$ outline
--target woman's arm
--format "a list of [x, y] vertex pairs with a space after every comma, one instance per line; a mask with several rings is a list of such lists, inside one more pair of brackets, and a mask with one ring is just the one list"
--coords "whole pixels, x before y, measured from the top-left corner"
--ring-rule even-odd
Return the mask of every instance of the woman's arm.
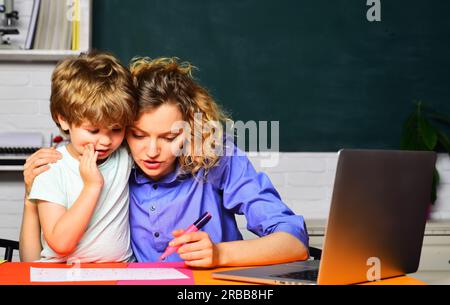
[[40, 259], [40, 254], [42, 250], [40, 239], [40, 226], [38, 214], [38, 209], [36, 205], [25, 197], [24, 207], [19, 242], [19, 253], [21, 262], [26, 262], [35, 261]]
[[24, 262], [39, 260], [42, 247], [40, 240], [40, 227], [38, 211], [36, 204], [28, 199], [28, 195], [30, 191], [35, 177], [49, 169], [48, 164], [56, 162], [57, 160], [61, 158], [61, 154], [53, 148], [43, 148], [31, 155], [26, 161], [24, 168], [24, 173], [25, 193], [23, 214], [19, 242], [19, 253], [21, 261]]
[[275, 264], [308, 259], [309, 255], [308, 250], [301, 241], [289, 233], [283, 232], [276, 232], [256, 239], [225, 242], [217, 244], [218, 254], [218, 266], [234, 266]]
[[182, 236], [183, 230], [178, 230], [173, 232], [176, 237], [169, 245], [172, 246], [182, 245], [178, 250], [181, 259], [185, 260], [186, 265], [193, 267], [200, 267], [209, 268], [223, 266], [235, 266], [264, 265], [289, 262], [291, 261], [306, 260], [309, 256], [308, 250], [304, 244], [296, 237], [286, 232], [275, 232], [256, 239], [225, 242], [214, 244], [210, 239], [208, 233], [202, 231], [190, 233]]
[[202, 267], [225, 266], [260, 265], [279, 263], [307, 259], [309, 255], [308, 246], [308, 235], [303, 216], [295, 215], [281, 199], [278, 193], [267, 175], [263, 173], [257, 173], [247, 157], [234, 145], [234, 155], [222, 157], [221, 162], [214, 170], [210, 172], [211, 183], [222, 190], [222, 204], [226, 210], [245, 215], [247, 222], [247, 229], [261, 237], [253, 240], [230, 241], [213, 244], [206, 232], [198, 232], [177, 238], [177, 243], [183, 245], [186, 241], [190, 243], [179, 248], [180, 257], [188, 261], [188, 265]]

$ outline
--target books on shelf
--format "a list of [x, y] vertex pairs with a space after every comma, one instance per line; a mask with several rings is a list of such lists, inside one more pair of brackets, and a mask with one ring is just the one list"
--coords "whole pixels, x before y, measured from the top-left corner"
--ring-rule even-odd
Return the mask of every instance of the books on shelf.
[[78, 50], [79, 48], [79, 27], [80, 13], [79, 0], [72, 0], [72, 50]]
[[90, 23], [91, 0], [34, 0], [25, 46], [25, 49], [58, 50], [79, 50], [84, 51], [89, 49], [90, 31]]
[[91, 27], [90, 29], [91, 21], [91, 12], [90, 5], [91, 5], [89, 0], [78, 0], [80, 1], [79, 12], [80, 16], [79, 29], [79, 36], [78, 34], [79, 43], [78, 41], [79, 50], [88, 50], [90, 47], [90, 37]]

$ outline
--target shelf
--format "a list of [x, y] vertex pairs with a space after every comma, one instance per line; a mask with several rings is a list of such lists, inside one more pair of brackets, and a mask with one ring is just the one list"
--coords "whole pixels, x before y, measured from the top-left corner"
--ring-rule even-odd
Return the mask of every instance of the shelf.
[[[56, 62], [70, 56], [76, 56], [83, 52], [87, 52], [91, 48], [92, 30], [92, 0], [79, 0], [79, 45], [77, 48], [81, 49], [76, 51], [68, 50], [32, 49], [27, 50], [17, 47], [13, 49], [0, 47], [0, 63], [9, 62]], [[18, 9], [26, 16], [18, 25], [19, 32], [24, 34], [13, 41], [16, 46], [25, 46], [25, 37], [28, 32], [30, 20], [32, 13], [32, 9], [34, 4], [34, 0], [23, 0], [18, 2]], [[49, 29], [46, 26], [43, 30]], [[50, 9], [50, 7], [46, 7], [46, 9]], [[39, 18], [35, 21], [39, 22]], [[55, 23], [56, 20], [51, 19]], [[57, 1], [51, 1], [52, 3]], [[72, 11], [67, 11], [68, 13]]]
[[10, 165], [0, 165], [0, 172], [3, 171], [23, 171], [23, 166], [15, 165], [14, 166]]
[[6, 49], [0, 49], [0, 61], [39, 61], [58, 61], [67, 57], [72, 56], [76, 56], [85, 51], [59, 50], [28, 50]]

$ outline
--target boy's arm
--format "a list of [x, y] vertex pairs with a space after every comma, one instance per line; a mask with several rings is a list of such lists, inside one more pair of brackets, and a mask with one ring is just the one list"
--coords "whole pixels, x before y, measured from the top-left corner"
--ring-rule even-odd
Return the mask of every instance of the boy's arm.
[[26, 198], [25, 199], [22, 222], [19, 240], [19, 250], [20, 260], [23, 262], [35, 261], [40, 259], [40, 255], [42, 248], [40, 240], [40, 227], [38, 215], [38, 210], [37, 205]]
[[85, 232], [95, 208], [103, 187], [104, 180], [97, 166], [98, 152], [95, 152], [92, 144], [88, 144], [80, 158], [80, 174], [84, 184], [83, 188], [77, 199], [69, 209], [51, 202], [40, 200], [38, 202], [39, 217], [44, 237], [51, 248], [57, 253], [61, 255], [66, 255], [72, 252], [76, 247]]
[[38, 205], [40, 220], [44, 236], [49, 246], [57, 253], [61, 255], [66, 255], [71, 253], [76, 247], [85, 232], [95, 208], [101, 192], [101, 188], [97, 187], [85, 186], [77, 199], [72, 206], [68, 210], [64, 207], [54, 203], [39, 200]]

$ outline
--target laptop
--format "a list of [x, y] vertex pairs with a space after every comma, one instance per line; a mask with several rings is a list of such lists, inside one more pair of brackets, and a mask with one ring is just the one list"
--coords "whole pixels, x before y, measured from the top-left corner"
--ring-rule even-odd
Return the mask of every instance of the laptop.
[[417, 151], [363, 150], [342, 149], [338, 153], [338, 159], [329, 215], [326, 228], [321, 260], [316, 261], [311, 260], [212, 273], [213, 278], [269, 284], [353, 284], [394, 277], [416, 272], [419, 264], [428, 208], [431, 202], [431, 189], [436, 157], [436, 152]]

